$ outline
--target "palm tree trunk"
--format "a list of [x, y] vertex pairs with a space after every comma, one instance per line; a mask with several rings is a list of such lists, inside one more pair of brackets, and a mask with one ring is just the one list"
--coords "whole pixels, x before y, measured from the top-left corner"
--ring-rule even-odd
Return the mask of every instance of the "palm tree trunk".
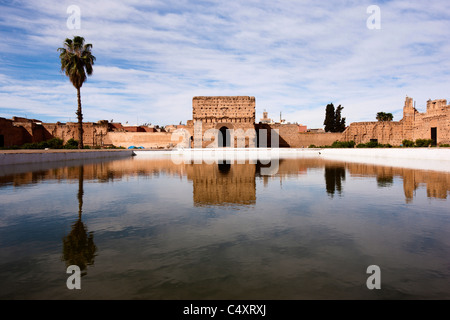
[[82, 149], [84, 148], [83, 139], [83, 131], [82, 122], [83, 116], [82, 118], [81, 100], [80, 89], [78, 86], [77, 90], [78, 108], [76, 113], [78, 118], [79, 137], [78, 149]]

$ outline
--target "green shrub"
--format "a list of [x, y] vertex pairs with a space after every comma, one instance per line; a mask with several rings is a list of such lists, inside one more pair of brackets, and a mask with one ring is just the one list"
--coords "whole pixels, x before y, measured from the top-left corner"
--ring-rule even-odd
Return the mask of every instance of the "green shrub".
[[61, 149], [63, 146], [63, 142], [61, 139], [57, 138], [53, 138], [46, 141], [42, 141], [37, 143], [26, 143], [21, 146], [20, 145], [20, 149], [44, 149], [48, 148], [55, 149]]
[[431, 145], [434, 145], [434, 141], [430, 139], [417, 139], [415, 143], [416, 147], [427, 147]]
[[68, 140], [64, 146], [65, 149], [77, 149], [78, 147], [78, 141], [73, 139], [74, 138], [72, 138]]
[[353, 141], [336, 141], [330, 146], [333, 148], [354, 148], [355, 146], [355, 142]]
[[439, 147], [448, 147], [446, 148], [450, 147], [450, 144], [440, 144]]
[[42, 149], [49, 148], [48, 142], [47, 141], [43, 141], [38, 143], [37, 144], [37, 149]]
[[413, 141], [405, 139], [405, 140], [402, 141], [402, 146], [405, 147], [414, 147], [415, 145], [415, 143]]
[[21, 149], [40, 149], [39, 145], [37, 144], [39, 143], [26, 143], [21, 146]]
[[357, 148], [392, 148], [392, 145], [388, 144], [379, 144], [379, 143], [374, 141], [370, 141], [370, 142], [363, 144], [359, 144], [358, 143]]
[[15, 150], [20, 149], [20, 146], [14, 145], [10, 147], [0, 147], [0, 150]]
[[48, 148], [55, 149], [62, 149], [64, 144], [62, 139], [57, 138], [53, 138], [51, 139], [46, 141], [47, 145]]
[[378, 142], [372, 141], [369, 142], [364, 144], [359, 144], [358, 143], [357, 148], [375, 148], [379, 147], [379, 146]]

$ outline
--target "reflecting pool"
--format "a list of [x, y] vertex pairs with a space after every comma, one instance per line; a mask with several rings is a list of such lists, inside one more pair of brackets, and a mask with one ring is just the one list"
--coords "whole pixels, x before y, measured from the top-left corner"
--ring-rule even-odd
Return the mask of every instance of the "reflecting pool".
[[[0, 168], [0, 299], [336, 299], [450, 299], [450, 212], [449, 207], [450, 173], [399, 168], [325, 160], [315, 157], [296, 159], [280, 159], [275, 175], [264, 175], [260, 173], [267, 163], [174, 163], [169, 156], [150, 158], [136, 157], [111, 161], [69, 162], [62, 164], [7, 166]], [[66, 283], [69, 275], [66, 270], [69, 265], [78, 265], [81, 270], [81, 290], [68, 290]], [[370, 275], [366, 268], [376, 264], [381, 270], [381, 289], [369, 290], [366, 283]]]

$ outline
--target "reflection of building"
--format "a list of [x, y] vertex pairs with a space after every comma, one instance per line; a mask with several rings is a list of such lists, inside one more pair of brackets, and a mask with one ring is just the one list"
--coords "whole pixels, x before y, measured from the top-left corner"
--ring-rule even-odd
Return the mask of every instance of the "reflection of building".
[[197, 165], [194, 164], [187, 167], [187, 175], [188, 179], [193, 181], [193, 198], [195, 206], [216, 205], [233, 204], [246, 205], [255, 204], [256, 200], [255, 164], [213, 164], [209, 165], [205, 164]]
[[[155, 176], [164, 175], [181, 179], [185, 177], [194, 183], [193, 196], [195, 205], [217, 205], [229, 203], [248, 205], [256, 203], [256, 179], [261, 179], [266, 186], [271, 181], [282, 181], [291, 177], [297, 177], [305, 174], [312, 169], [318, 170], [325, 169], [325, 188], [329, 195], [344, 191], [342, 182], [348, 177], [373, 177], [379, 188], [391, 187], [394, 183], [396, 177], [402, 179], [405, 199], [408, 203], [413, 200], [416, 189], [425, 185], [428, 198], [446, 199], [450, 191], [450, 173], [419, 170], [354, 163], [346, 163], [315, 158], [293, 159], [284, 159], [280, 160], [277, 174], [273, 176], [262, 176], [258, 173], [263, 165], [259, 164], [244, 164], [218, 165], [174, 164], [170, 158], [163, 159], [128, 159], [106, 162], [99, 160], [84, 164], [84, 180], [105, 183], [116, 181], [130, 177], [142, 177], [149, 179]], [[0, 188], [11, 185], [15, 187], [50, 180], [58, 181], [67, 180], [74, 182], [79, 178], [78, 165], [70, 167], [60, 163], [58, 168], [52, 163], [37, 164], [33, 172], [28, 171], [30, 166], [6, 166], [0, 167]]]

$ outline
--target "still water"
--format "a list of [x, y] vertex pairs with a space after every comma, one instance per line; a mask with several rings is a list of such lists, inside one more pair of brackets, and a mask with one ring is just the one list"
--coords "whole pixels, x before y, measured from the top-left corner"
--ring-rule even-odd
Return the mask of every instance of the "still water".
[[[150, 159], [139, 157], [112, 161], [0, 167], [0, 299], [337, 299], [450, 299], [450, 173], [397, 168], [323, 160], [318, 158], [282, 159], [276, 174], [271, 176], [261, 175], [262, 164], [174, 164], [168, 156]], [[66, 267], [74, 264], [81, 266], [81, 290], [68, 290]], [[369, 276], [366, 272], [370, 265], [379, 265], [381, 272], [381, 290], [369, 290], [365, 284]]]

